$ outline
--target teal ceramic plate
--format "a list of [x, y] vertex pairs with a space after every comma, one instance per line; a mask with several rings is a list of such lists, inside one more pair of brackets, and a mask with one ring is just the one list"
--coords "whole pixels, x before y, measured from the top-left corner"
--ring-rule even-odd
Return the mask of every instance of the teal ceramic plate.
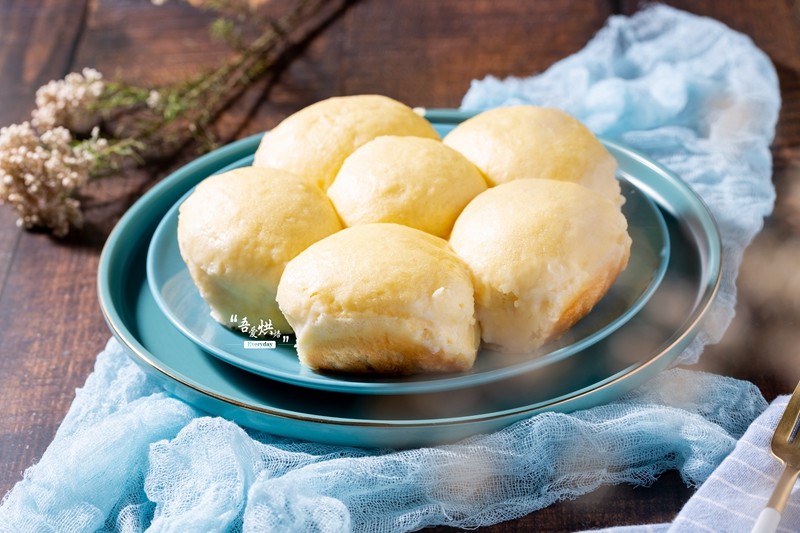
[[[388, 378], [320, 373], [301, 365], [293, 345], [294, 339], [280, 336], [268, 338], [275, 343], [268, 348], [253, 348], [252, 338], [240, 332], [223, 327], [211, 317], [209, 308], [198, 292], [180, 255], [177, 240], [178, 209], [188, 193], [172, 206], [156, 229], [148, 251], [147, 264], [147, 278], [155, 299], [164, 315], [184, 334], [206, 351], [226, 362], [263, 376], [297, 385], [327, 390], [368, 394], [404, 394], [440, 391], [479, 385], [537, 369], [589, 347], [628, 322], [640, 309], [653, 293], [662, 279], [668, 263], [669, 245], [666, 225], [660, 212], [649, 198], [627, 180], [622, 179], [621, 183], [626, 202], [623, 209], [628, 221], [632, 244], [629, 265], [592, 312], [559, 339], [532, 354], [502, 354], [481, 350], [472, 370], [456, 374], [427, 374], [404, 378]], [[251, 165], [252, 155], [226, 168]]]
[[[243, 425], [286, 437], [357, 446], [406, 447], [456, 440], [473, 434], [493, 431], [545, 410], [566, 412], [605, 403], [638, 386], [669, 365], [697, 334], [698, 326], [716, 294], [720, 271], [720, 239], [711, 215], [691, 189], [677, 177], [638, 154], [614, 143], [605, 144], [620, 163], [620, 175], [655, 201], [666, 222], [671, 250], [664, 278], [644, 305], [628, 322], [588, 348], [539, 368], [496, 381], [453, 390], [412, 394], [372, 395], [326, 391], [291, 385], [239, 369], [206, 352], [175, 328], [161, 311], [150, 290], [146, 278], [146, 253], [159, 221], [188, 190], [205, 177], [252, 154], [260, 139], [256, 135], [206, 155], [177, 171], [142, 197], [122, 218], [105, 245], [98, 272], [98, 290], [102, 311], [115, 337], [129, 350], [130, 356], [170, 392], [208, 413], [228, 418]], [[435, 123], [461, 120], [465, 116], [449, 111], [440, 111], [427, 115]]]

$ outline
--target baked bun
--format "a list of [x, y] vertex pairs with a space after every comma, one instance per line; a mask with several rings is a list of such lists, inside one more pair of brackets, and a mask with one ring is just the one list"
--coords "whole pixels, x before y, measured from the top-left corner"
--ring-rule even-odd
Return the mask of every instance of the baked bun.
[[279, 168], [291, 172], [309, 180], [325, 190], [334, 179], [345, 158], [365, 143], [381, 135], [409, 135], [440, 139], [431, 124], [407, 106], [388, 97], [376, 95], [359, 95], [332, 98], [315, 103], [289, 116], [264, 136], [255, 155], [254, 166]]
[[616, 162], [595, 136], [582, 123], [560, 110], [526, 105], [522, 105], [485, 111], [465, 121], [452, 130], [444, 139], [444, 143], [459, 151], [481, 170], [489, 186], [526, 178], [547, 179], [578, 183], [595, 191], [616, 205], [621, 205], [623, 200], [618, 182], [615, 177]]
[[297, 350], [302, 363], [314, 369], [342, 372], [402, 375], [420, 372], [461, 371], [472, 367], [479, 343], [479, 334], [474, 315], [473, 287], [468, 268], [453, 252], [446, 241], [418, 230], [397, 224], [380, 223], [355, 226], [332, 235], [312, 245], [288, 263], [278, 287], [277, 301], [297, 336]]
[[254, 325], [271, 320], [275, 329], [290, 330], [275, 301], [277, 286], [286, 263], [314, 242], [341, 229], [341, 224], [330, 201], [317, 186], [282, 170], [246, 167], [210, 177], [201, 182], [180, 207], [177, 232], [180, 251], [195, 284], [210, 307], [212, 318], [229, 327], [236, 325], [230, 317], [245, 318]]
[[437, 140], [408, 136], [383, 136], [364, 144], [347, 158], [327, 192], [342, 220], [346, 226], [379, 222], [391, 222], [413, 227], [446, 239], [457, 217], [470, 200], [486, 188], [485, 182], [478, 170], [461, 154]]
[[490, 349], [508, 352], [529, 352], [558, 337], [592, 309], [627, 265], [631, 244], [626, 221], [619, 208], [592, 191], [577, 184], [550, 180], [524, 179], [498, 185], [477, 196], [465, 209], [456, 221], [450, 240], [452, 247], [471, 269], [475, 286], [476, 312], [484, 341]]

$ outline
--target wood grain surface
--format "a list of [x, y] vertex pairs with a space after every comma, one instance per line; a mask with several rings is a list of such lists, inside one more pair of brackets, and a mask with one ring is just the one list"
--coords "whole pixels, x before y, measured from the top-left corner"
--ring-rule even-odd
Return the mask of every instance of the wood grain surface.
[[[301, 50], [274, 84], [257, 86], [223, 116], [218, 127], [222, 139], [231, 140], [269, 128], [291, 112], [325, 97], [380, 92], [414, 106], [457, 107], [471, 80], [490, 74], [501, 77], [530, 75], [579, 50], [614, 13], [630, 14], [639, 7], [636, 1], [564, 0], [533, 2], [510, 0], [361, 0], [354, 3]], [[12, 210], [0, 206], [0, 495], [4, 494], [42, 454], [110, 335], [99, 310], [96, 292], [97, 265], [103, 243], [119, 217], [143, 191], [182, 161], [149, 172], [125, 172], [87, 190], [87, 226], [62, 240], [15, 228]], [[694, 13], [711, 16], [750, 36], [773, 59], [780, 77], [783, 105], [773, 147], [775, 184], [779, 194], [775, 212], [746, 253], [738, 282], [740, 293], [736, 320], [720, 344], [706, 349], [701, 368], [757, 383], [768, 400], [790, 391], [800, 378], [800, 269], [796, 268], [800, 257], [800, 2], [792, 0], [681, 1], [666, 2]], [[157, 8], [146, 0], [0, 0], [0, 126], [28, 119], [36, 87], [86, 66], [138, 83], [160, 84], [186, 77], [223, 60], [227, 53], [208, 36], [210, 16], [175, 0]], [[692, 493], [675, 473], [664, 474], [651, 488], [607, 487], [574, 501], [560, 503], [528, 516], [483, 530], [488, 531], [569, 531], [615, 525], [670, 521]]]

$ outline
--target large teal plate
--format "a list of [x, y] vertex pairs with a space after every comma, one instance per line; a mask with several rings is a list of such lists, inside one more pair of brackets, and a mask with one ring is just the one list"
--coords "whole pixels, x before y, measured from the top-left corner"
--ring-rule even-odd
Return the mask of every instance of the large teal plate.
[[[586, 349], [628, 322], [643, 306], [661, 282], [668, 263], [669, 247], [666, 224], [659, 210], [645, 194], [623, 178], [621, 183], [626, 202], [623, 207], [629, 226], [632, 244], [629, 264], [604, 297], [589, 314], [559, 339], [530, 354], [504, 354], [481, 350], [471, 371], [454, 374], [426, 374], [404, 378], [389, 378], [322, 373], [314, 371], [300, 364], [292, 339], [283, 342], [281, 335], [274, 339], [274, 348], [252, 349], [248, 336], [220, 325], [210, 315], [210, 309], [198, 292], [180, 255], [177, 239], [178, 209], [186, 195], [172, 206], [157, 227], [148, 250], [147, 265], [147, 278], [155, 299], [165, 316], [183, 333], [207, 352], [227, 362], [260, 375], [297, 385], [333, 391], [369, 394], [405, 394], [440, 391], [473, 386], [503, 379], [549, 365], [556, 360]], [[253, 158], [249, 156], [225, 168], [251, 165]]]
[[[671, 252], [663, 280], [645, 304], [627, 323], [590, 347], [539, 368], [522, 372], [495, 382], [443, 392], [374, 395], [333, 392], [295, 386], [253, 374], [226, 363], [204, 351], [170, 323], [154, 300], [146, 279], [146, 260], [149, 244], [160, 220], [191, 187], [207, 176], [252, 154], [260, 139], [257, 135], [217, 150], [178, 170], [141, 198], [125, 215], [108, 239], [101, 258], [98, 276], [99, 298], [104, 315], [115, 336], [128, 348], [131, 357], [173, 394], [206, 411], [261, 430], [289, 437], [348, 445], [402, 447], [452, 441], [475, 433], [490, 432], [542, 411], [566, 412], [608, 402], [647, 380], [669, 365], [696, 335], [701, 320], [716, 294], [720, 271], [720, 239], [711, 215], [691, 189], [674, 175], [639, 154], [608, 141], [606, 146], [619, 162], [620, 176], [655, 200], [667, 224]], [[464, 119], [464, 115], [450, 111], [437, 111], [427, 116], [435, 125]]]

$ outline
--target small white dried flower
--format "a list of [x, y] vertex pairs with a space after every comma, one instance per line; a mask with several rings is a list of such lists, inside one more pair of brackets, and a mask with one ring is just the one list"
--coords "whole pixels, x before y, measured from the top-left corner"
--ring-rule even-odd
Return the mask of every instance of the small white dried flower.
[[99, 120], [99, 113], [93, 108], [103, 93], [105, 84], [99, 71], [89, 68], [84, 68], [81, 73], [70, 73], [64, 79], [52, 81], [39, 88], [36, 93], [36, 108], [32, 113], [32, 125], [40, 131], [48, 130], [60, 126], [79, 133], [87, 133]]
[[154, 109], [158, 107], [158, 106], [161, 101], [161, 94], [156, 90], [151, 90], [146, 100], [146, 104], [150, 109]]
[[83, 220], [79, 201], [72, 197], [76, 190], [87, 183], [90, 171], [96, 160], [96, 154], [107, 145], [107, 140], [99, 138], [99, 130], [94, 130], [91, 138], [74, 146], [70, 131], [62, 127], [56, 127], [38, 135], [27, 121], [0, 129], [0, 203], [10, 204], [18, 213], [17, 225], [25, 228], [40, 227], [50, 227], [56, 236], [66, 235], [71, 225], [79, 227]]

